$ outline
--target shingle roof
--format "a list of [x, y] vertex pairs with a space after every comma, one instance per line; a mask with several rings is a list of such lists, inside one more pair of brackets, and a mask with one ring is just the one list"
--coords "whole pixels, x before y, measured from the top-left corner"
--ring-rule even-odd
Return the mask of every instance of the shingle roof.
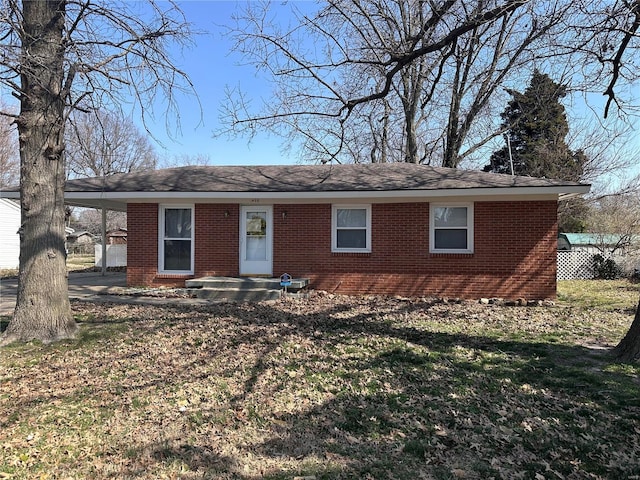
[[385, 164], [250, 166], [192, 166], [112, 175], [105, 178], [88, 178], [68, 181], [65, 190], [69, 192], [322, 192], [424, 190], [493, 188], [582, 186], [581, 183], [529, 177], [513, 176], [458, 169], [441, 168], [405, 163]]

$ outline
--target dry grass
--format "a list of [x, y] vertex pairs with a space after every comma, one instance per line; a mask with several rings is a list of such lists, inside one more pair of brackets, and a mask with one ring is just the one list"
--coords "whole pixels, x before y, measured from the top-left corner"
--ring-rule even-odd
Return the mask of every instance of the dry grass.
[[574, 280], [570, 281], [562, 281], [558, 282], [558, 298], [561, 303], [587, 308], [594, 308], [608, 310], [616, 310], [635, 309], [638, 302], [638, 297], [640, 293], [640, 283], [631, 283], [626, 280]]
[[94, 255], [90, 255], [70, 254], [67, 258], [67, 267], [69, 271], [85, 270], [94, 268], [94, 262], [95, 260]]
[[[67, 270], [71, 272], [74, 271], [82, 271], [95, 269], [94, 262], [94, 255], [82, 255], [70, 254], [67, 258]], [[16, 277], [18, 274], [18, 269], [0, 269], [0, 278], [5, 278]]]
[[640, 389], [638, 365], [619, 365], [606, 356], [606, 347], [613, 346], [628, 328], [638, 291], [629, 291], [621, 307], [587, 306], [587, 299], [566, 298], [556, 307], [504, 307], [374, 298], [316, 296], [310, 301], [287, 301], [249, 305], [218, 305], [197, 309], [112, 305], [72, 304], [82, 329], [78, 340], [49, 346], [30, 344], [2, 349], [0, 359], [0, 478], [129, 479], [292, 479], [297, 476], [340, 479], [635, 478], [640, 474]]
[[16, 277], [18, 274], [18, 269], [0, 269], [0, 279], [7, 278]]

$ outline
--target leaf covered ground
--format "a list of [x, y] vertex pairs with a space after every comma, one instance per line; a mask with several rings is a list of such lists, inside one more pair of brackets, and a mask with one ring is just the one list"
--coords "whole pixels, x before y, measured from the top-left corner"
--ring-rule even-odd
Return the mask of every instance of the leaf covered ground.
[[296, 479], [602, 479], [640, 478], [640, 366], [616, 363], [606, 354], [630, 326], [638, 291], [634, 289], [623, 306], [594, 308], [570, 300], [546, 307], [518, 307], [441, 302], [419, 299], [359, 298], [315, 294], [310, 300], [289, 300], [251, 305], [220, 304], [196, 308], [170, 304], [164, 307], [105, 304], [72, 303], [81, 328], [78, 340], [51, 345], [29, 344], [0, 349], [0, 478], [33, 479]]

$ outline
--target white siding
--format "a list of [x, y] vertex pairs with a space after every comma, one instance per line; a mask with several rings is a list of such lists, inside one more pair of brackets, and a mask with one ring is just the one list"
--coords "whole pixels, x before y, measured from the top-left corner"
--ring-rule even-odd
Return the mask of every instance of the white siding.
[[9, 200], [4, 199], [0, 199], [0, 268], [18, 268], [19, 260], [19, 239], [18, 230], [20, 226], [20, 207], [15, 203]]
[[[107, 267], [114, 267], [127, 266], [127, 244], [115, 244], [113, 245], [107, 245], [106, 251], [107, 257]], [[102, 266], [102, 244], [95, 244], [95, 266], [100, 267]]]

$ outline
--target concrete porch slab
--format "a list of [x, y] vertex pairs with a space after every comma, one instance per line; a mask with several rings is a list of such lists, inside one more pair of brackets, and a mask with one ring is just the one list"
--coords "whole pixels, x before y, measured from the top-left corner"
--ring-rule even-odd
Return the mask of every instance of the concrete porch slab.
[[[203, 277], [188, 280], [184, 283], [190, 294], [199, 298], [220, 301], [249, 302], [272, 300], [280, 298], [284, 290], [279, 278], [249, 277]], [[287, 291], [299, 291], [308, 285], [309, 279], [292, 279], [291, 284], [286, 287]]]
[[[234, 289], [275, 289], [279, 290], [283, 288], [280, 284], [280, 278], [258, 277], [219, 277], [209, 276], [186, 280], [185, 285], [188, 288], [214, 288], [221, 289], [225, 288]], [[305, 278], [293, 279], [291, 285], [286, 288], [289, 290], [299, 290], [309, 285], [309, 279]]]

